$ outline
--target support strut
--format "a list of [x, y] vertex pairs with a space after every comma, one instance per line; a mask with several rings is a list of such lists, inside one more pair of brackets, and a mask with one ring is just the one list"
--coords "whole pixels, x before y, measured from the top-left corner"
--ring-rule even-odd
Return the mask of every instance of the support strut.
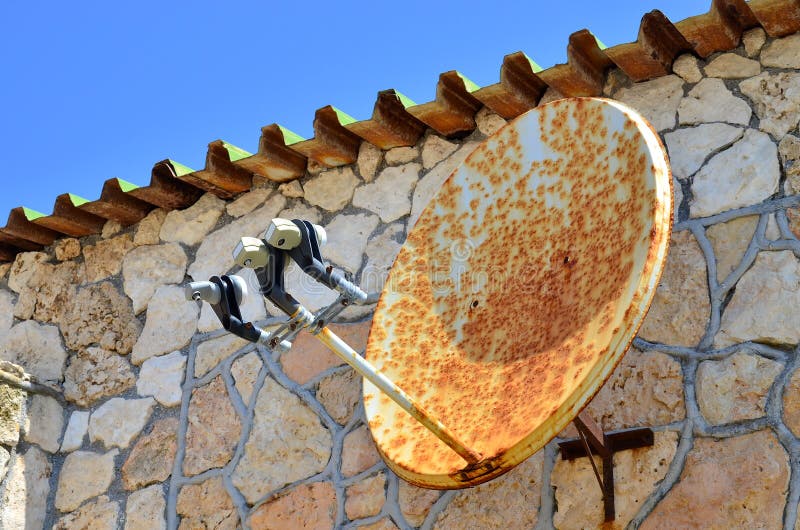
[[[655, 443], [652, 428], [638, 428], [621, 430], [605, 433], [595, 421], [584, 411], [577, 415], [573, 421], [579, 433], [579, 438], [559, 442], [559, 446], [563, 460], [572, 460], [582, 457], [588, 457], [601, 490], [603, 499], [605, 522], [613, 521], [615, 517], [613, 454], [618, 451], [651, 446]], [[594, 454], [600, 456], [602, 464], [602, 478], [594, 459]]]

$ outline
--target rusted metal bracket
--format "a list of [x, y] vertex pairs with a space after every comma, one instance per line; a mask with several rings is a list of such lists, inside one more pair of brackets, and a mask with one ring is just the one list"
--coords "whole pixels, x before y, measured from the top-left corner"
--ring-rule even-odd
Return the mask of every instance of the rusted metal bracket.
[[[585, 412], [581, 412], [573, 421], [579, 433], [579, 438], [569, 440], [558, 443], [563, 460], [573, 460], [581, 457], [588, 456], [603, 495], [605, 521], [614, 521], [615, 515], [613, 456], [615, 452], [631, 449], [652, 446], [654, 442], [653, 429], [645, 428], [628, 429], [604, 433], [598, 424]], [[593, 454], [598, 454], [602, 461], [602, 478], [594, 459]]]

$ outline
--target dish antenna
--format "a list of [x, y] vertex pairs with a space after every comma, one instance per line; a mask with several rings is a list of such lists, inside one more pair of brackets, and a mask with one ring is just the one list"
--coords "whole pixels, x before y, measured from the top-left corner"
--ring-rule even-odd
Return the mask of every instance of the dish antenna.
[[[650, 306], [667, 253], [672, 221], [671, 175], [665, 150], [652, 126], [635, 111], [617, 102], [593, 97], [557, 100], [522, 115], [483, 142], [446, 181], [411, 230], [388, 276], [373, 319], [364, 359], [328, 329], [326, 324], [349, 304], [375, 303], [377, 296], [367, 294], [324, 262], [319, 249], [325, 238], [324, 230], [305, 221], [273, 219], [263, 239], [243, 238], [233, 253], [237, 264], [255, 269], [263, 293], [290, 317], [285, 324], [270, 334], [242, 321], [238, 306], [243, 287], [226, 275], [187, 285], [187, 298], [209, 301], [227, 330], [273, 349], [286, 349], [300, 329], [308, 329], [366, 379], [363, 391], [366, 415], [375, 443], [390, 468], [405, 480], [427, 488], [452, 489], [478, 485], [508, 471], [541, 448], [574, 419], [582, 439], [561, 444], [563, 458], [599, 453], [603, 460], [603, 479], [591, 462], [604, 493], [606, 519], [613, 519], [613, 471], [611, 457], [613, 451], [653, 444], [649, 429], [604, 434], [585, 414], [578, 414], [603, 384], [627, 350]], [[290, 258], [315, 279], [340, 293], [337, 302], [313, 315], [284, 290], [283, 271]]]

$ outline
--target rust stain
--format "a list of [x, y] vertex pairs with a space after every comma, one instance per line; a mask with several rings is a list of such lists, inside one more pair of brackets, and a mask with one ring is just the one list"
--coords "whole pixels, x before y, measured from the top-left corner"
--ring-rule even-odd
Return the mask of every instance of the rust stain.
[[655, 132], [640, 115], [615, 101], [593, 98], [559, 100], [526, 113], [488, 139], [450, 176], [410, 233], [389, 276], [376, 311], [367, 346], [367, 358], [486, 460], [473, 468], [368, 382], [363, 385], [367, 418], [378, 447], [392, 469], [407, 480], [422, 487], [455, 488], [475, 485], [504, 473], [552, 439], [594, 395], [626, 351], [649, 307], [666, 255], [672, 219], [671, 178], [665, 151]]

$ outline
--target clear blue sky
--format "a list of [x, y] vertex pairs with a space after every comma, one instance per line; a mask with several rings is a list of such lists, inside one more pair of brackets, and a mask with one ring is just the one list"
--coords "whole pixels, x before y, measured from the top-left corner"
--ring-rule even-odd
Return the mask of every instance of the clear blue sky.
[[470, 2], [271, 2], [143, 1], [132, 2], [24, 2], [9, 0], [0, 4], [0, 183], [0, 226], [4, 225], [9, 209], [24, 205], [49, 215], [56, 195], [70, 191], [91, 200], [98, 198], [104, 179], [116, 177], [147, 186], [153, 163], [169, 157], [196, 169], [203, 168], [206, 145], [218, 137], [254, 153], [262, 126], [276, 122], [305, 137], [311, 137], [314, 110], [330, 103], [360, 120], [370, 117], [377, 92], [392, 87], [419, 103], [432, 100], [439, 73], [456, 69], [481, 86], [498, 82], [503, 55], [522, 50], [544, 68], [565, 61], [568, 35], [586, 27], [608, 46], [635, 40], [642, 14], [658, 8], [674, 21], [707, 11], [711, 0], [584, 1]]

